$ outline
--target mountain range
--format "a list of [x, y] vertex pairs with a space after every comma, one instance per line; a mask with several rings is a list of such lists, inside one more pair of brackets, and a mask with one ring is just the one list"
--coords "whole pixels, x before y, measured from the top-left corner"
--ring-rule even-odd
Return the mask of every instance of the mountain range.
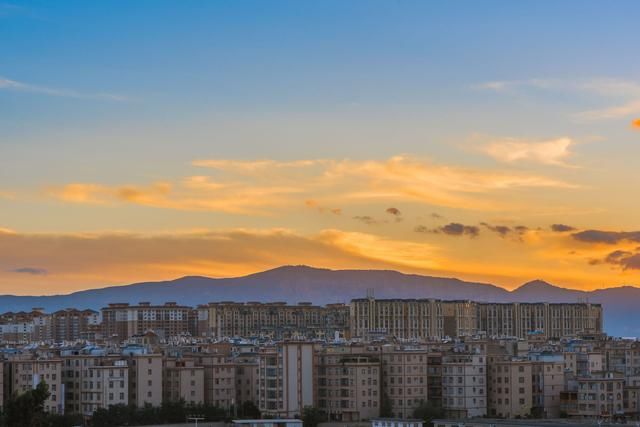
[[169, 281], [149, 282], [87, 290], [64, 295], [37, 296], [0, 295], [0, 312], [28, 310], [34, 307], [43, 307], [47, 312], [69, 307], [99, 309], [113, 302], [137, 303], [143, 301], [159, 304], [170, 301], [193, 306], [209, 302], [229, 301], [246, 302], [251, 301], [295, 303], [305, 301], [321, 304], [340, 302], [348, 303], [351, 299], [364, 297], [372, 291], [376, 298], [414, 298], [463, 299], [492, 302], [585, 302], [602, 303], [604, 310], [604, 325], [606, 333], [616, 336], [640, 336], [640, 288], [630, 286], [584, 291], [560, 287], [538, 280], [529, 282], [511, 291], [488, 283], [469, 282], [456, 279], [407, 274], [386, 270], [332, 270], [301, 266], [285, 266], [237, 278], [212, 278], [196, 276], [189, 276]]

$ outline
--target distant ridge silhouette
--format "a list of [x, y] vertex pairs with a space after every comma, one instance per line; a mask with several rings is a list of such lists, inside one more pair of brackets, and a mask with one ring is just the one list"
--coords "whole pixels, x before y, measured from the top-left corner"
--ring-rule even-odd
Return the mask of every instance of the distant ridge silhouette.
[[351, 299], [366, 297], [368, 289], [372, 289], [376, 298], [417, 298], [462, 299], [497, 302], [587, 302], [603, 304], [605, 312], [605, 329], [609, 334], [617, 336], [640, 336], [640, 287], [626, 286], [588, 291], [563, 288], [540, 280], [531, 281], [512, 291], [488, 283], [468, 282], [457, 279], [406, 274], [390, 270], [334, 270], [304, 266], [284, 266], [236, 278], [210, 278], [198, 276], [189, 276], [167, 281], [139, 283], [81, 291], [65, 295], [39, 296], [20, 296], [6, 295], [0, 296], [0, 312], [29, 310], [33, 307], [43, 307], [47, 312], [69, 307], [99, 309], [111, 302], [137, 303], [144, 300], [159, 304], [170, 301], [193, 306], [210, 302], [223, 301], [247, 302], [252, 301], [272, 302], [277, 301], [292, 303], [307, 301], [317, 304], [340, 302], [348, 303]]

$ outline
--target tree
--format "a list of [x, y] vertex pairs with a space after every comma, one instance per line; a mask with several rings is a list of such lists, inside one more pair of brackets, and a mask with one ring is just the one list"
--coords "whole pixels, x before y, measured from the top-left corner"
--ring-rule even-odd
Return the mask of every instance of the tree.
[[318, 408], [310, 406], [308, 406], [303, 409], [302, 419], [304, 427], [317, 427], [321, 423], [327, 421], [326, 413]]
[[415, 409], [413, 414], [414, 418], [424, 420], [426, 425], [430, 425], [434, 419], [442, 418], [444, 414], [443, 409], [439, 406], [430, 401], [425, 401], [427, 402], [422, 403], [419, 407]]
[[258, 419], [262, 416], [259, 409], [254, 402], [248, 400], [243, 402], [240, 406], [239, 411], [242, 418], [254, 419]]
[[47, 415], [44, 411], [44, 403], [50, 394], [46, 383], [42, 380], [35, 388], [19, 394], [15, 394], [10, 397], [5, 407], [5, 421], [8, 426], [39, 427], [47, 425], [46, 421]]
[[392, 404], [390, 399], [386, 393], [383, 393], [381, 402], [380, 407], [380, 417], [387, 418], [391, 418], [393, 417], [392, 408]]

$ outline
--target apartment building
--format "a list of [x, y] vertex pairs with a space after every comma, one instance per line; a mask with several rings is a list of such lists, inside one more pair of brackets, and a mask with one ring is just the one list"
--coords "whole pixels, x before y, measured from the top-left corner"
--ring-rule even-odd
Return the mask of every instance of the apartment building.
[[487, 388], [488, 416], [504, 418], [522, 418], [530, 416], [533, 404], [532, 387], [532, 363], [527, 359], [510, 357], [508, 356], [503, 358], [492, 358], [487, 367]]
[[46, 412], [64, 414], [64, 389], [62, 381], [62, 360], [58, 359], [14, 358], [8, 361], [9, 369], [9, 374], [7, 379], [8, 395], [16, 393], [21, 393], [33, 389], [42, 381], [46, 383], [50, 394], [43, 405]]
[[[577, 378], [577, 390], [575, 393], [575, 403], [572, 405], [567, 405], [565, 400], [563, 407], [569, 416], [584, 418], [596, 418], [622, 416], [625, 412], [624, 389], [624, 378], [622, 374], [610, 372], [611, 373], [601, 372], [591, 374], [590, 376]], [[637, 406], [637, 395], [635, 402]]]
[[163, 378], [162, 374], [163, 362], [163, 356], [160, 354], [146, 354], [146, 352], [137, 352], [123, 355], [129, 368], [129, 386], [128, 384], [129, 395], [128, 402], [138, 407], [143, 407], [148, 404], [152, 406], [160, 406], [163, 398]]
[[165, 339], [178, 336], [192, 334], [195, 323], [195, 312], [191, 307], [178, 305], [174, 302], [168, 302], [163, 305], [153, 305], [148, 302], [141, 302], [137, 305], [130, 305], [126, 303], [113, 303], [101, 309], [102, 321], [102, 333], [105, 339], [114, 339], [121, 342], [135, 335], [142, 335], [148, 331], [152, 331], [160, 337]]
[[259, 366], [257, 353], [241, 353], [233, 358], [236, 374], [236, 401], [239, 406], [246, 402], [251, 402], [258, 406], [259, 398]]
[[109, 363], [105, 360], [100, 360], [99, 363], [86, 367], [84, 378], [81, 384], [80, 399], [80, 405], [83, 415], [90, 416], [97, 410], [101, 408], [107, 408], [114, 405], [127, 405], [129, 401], [129, 369], [125, 360], [114, 360]]
[[316, 391], [317, 407], [326, 412], [331, 421], [356, 422], [370, 419], [379, 416], [382, 396], [380, 383], [381, 375], [381, 365], [380, 358], [376, 355], [354, 352], [348, 347], [327, 347], [317, 354], [315, 365], [317, 392]]
[[85, 415], [89, 415], [98, 408], [102, 408], [121, 403], [128, 404], [129, 393], [128, 368], [127, 364], [119, 354], [108, 354], [102, 349], [91, 347], [76, 349], [68, 349], [61, 351], [59, 356], [62, 361], [62, 382], [64, 386], [65, 393], [64, 397], [65, 413], [81, 413]]
[[486, 371], [487, 363], [486, 356], [481, 354], [473, 354], [454, 353], [444, 355], [442, 361], [442, 406], [447, 417], [461, 419], [466, 418], [481, 417], [487, 415], [487, 375]]
[[352, 336], [367, 339], [372, 337], [381, 336], [395, 337], [405, 339], [426, 339], [432, 337], [444, 337], [444, 322], [442, 301], [427, 299], [385, 299], [363, 298], [352, 300], [350, 306], [350, 327]]
[[228, 409], [235, 403], [236, 393], [236, 367], [231, 356], [230, 346], [208, 348], [201, 352], [185, 354], [184, 358], [193, 358], [195, 365], [203, 367], [204, 383], [204, 392], [203, 397], [206, 404], [223, 408]]
[[312, 343], [306, 342], [284, 342], [271, 347], [262, 348], [259, 353], [259, 409], [263, 415], [287, 418], [291, 418], [301, 415], [304, 407], [315, 405], [315, 388], [313, 379], [314, 347]]
[[565, 386], [565, 369], [564, 358], [562, 354], [543, 351], [529, 353], [529, 359], [532, 364], [532, 412], [536, 417], [552, 418], [556, 418], [560, 416], [560, 392], [564, 390]]
[[413, 416], [413, 411], [428, 399], [428, 360], [429, 352], [426, 348], [417, 346], [404, 346], [389, 345], [381, 347], [381, 355], [383, 371], [382, 377], [384, 398], [389, 400], [391, 411], [394, 418], [409, 418]]
[[579, 303], [482, 303], [470, 301], [453, 301], [402, 299], [384, 299], [364, 298], [352, 300], [350, 327], [352, 336], [366, 339], [379, 336], [393, 337], [403, 339], [421, 339], [449, 337], [466, 337], [481, 333], [494, 337], [509, 337], [528, 338], [532, 332], [539, 333], [541, 340], [590, 334], [600, 334], [603, 330], [603, 316], [601, 304]]
[[94, 310], [81, 310], [70, 308], [51, 313], [49, 322], [51, 330], [50, 333], [45, 333], [54, 342], [59, 343], [67, 341], [74, 341], [82, 339], [91, 339], [99, 329], [100, 323], [100, 313]]
[[163, 363], [163, 401], [171, 401], [176, 402], [181, 400], [189, 404], [199, 404], [204, 403], [205, 376], [204, 374], [205, 368], [202, 366], [196, 366], [194, 358], [166, 358]]
[[264, 303], [256, 302], [243, 303], [226, 302], [197, 306], [198, 329], [198, 335], [222, 338], [227, 337], [269, 337], [275, 339], [294, 339], [299, 337], [314, 338], [333, 337], [336, 332], [344, 336], [348, 333], [349, 323], [349, 306], [342, 304], [332, 304], [322, 307], [303, 302], [291, 306], [283, 302]]
[[440, 352], [430, 352], [427, 356], [427, 395], [428, 401], [437, 407], [442, 407], [442, 360], [443, 354]]

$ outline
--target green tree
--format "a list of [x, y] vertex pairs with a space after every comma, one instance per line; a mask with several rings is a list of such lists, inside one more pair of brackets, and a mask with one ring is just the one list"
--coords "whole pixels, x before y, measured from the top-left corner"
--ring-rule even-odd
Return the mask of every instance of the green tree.
[[255, 404], [254, 402], [250, 401], [243, 401], [239, 408], [239, 414], [242, 418], [251, 419], [260, 419], [261, 415], [259, 408]]
[[43, 427], [47, 426], [47, 419], [48, 415], [44, 413], [44, 403], [50, 394], [46, 383], [42, 380], [34, 389], [21, 393], [17, 393], [11, 396], [5, 406], [5, 421], [7, 426], [36, 427]]
[[380, 417], [387, 418], [391, 418], [393, 417], [392, 408], [392, 404], [390, 399], [386, 393], [383, 393], [382, 398], [380, 405]]
[[427, 401], [422, 403], [419, 407], [415, 409], [413, 414], [414, 418], [424, 420], [426, 425], [430, 425], [434, 419], [443, 418], [444, 414], [442, 407], [435, 405], [432, 401]]
[[302, 419], [304, 427], [317, 427], [321, 423], [327, 421], [327, 417], [326, 413], [318, 408], [310, 406], [308, 406], [303, 409]]

